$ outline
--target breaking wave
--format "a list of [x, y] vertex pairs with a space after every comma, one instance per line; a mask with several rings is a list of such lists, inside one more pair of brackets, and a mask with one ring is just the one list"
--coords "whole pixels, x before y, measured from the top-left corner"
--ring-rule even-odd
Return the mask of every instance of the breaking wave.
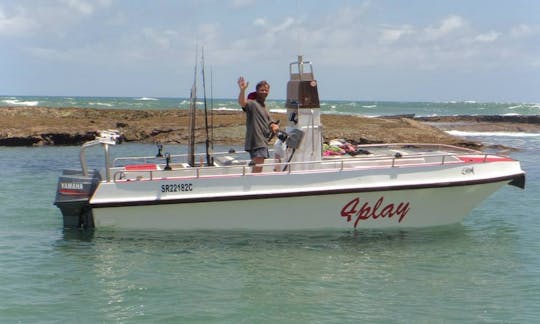
[[540, 133], [513, 132], [483, 132], [465, 131], [451, 130], [445, 132], [449, 134], [456, 136], [465, 137], [469, 136], [482, 137], [540, 137]]
[[39, 102], [40, 101], [23, 101], [16, 99], [6, 99], [2, 100], [2, 102], [8, 105], [17, 106], [38, 106]]

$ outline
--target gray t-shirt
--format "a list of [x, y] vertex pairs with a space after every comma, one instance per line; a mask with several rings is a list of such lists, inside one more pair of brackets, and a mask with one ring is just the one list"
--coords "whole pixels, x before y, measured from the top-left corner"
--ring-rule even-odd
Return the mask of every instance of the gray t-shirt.
[[265, 107], [255, 100], [249, 100], [243, 108], [246, 113], [246, 123], [245, 146], [245, 150], [247, 151], [259, 148], [268, 147], [268, 138], [271, 134], [270, 125], [272, 121], [268, 112]]

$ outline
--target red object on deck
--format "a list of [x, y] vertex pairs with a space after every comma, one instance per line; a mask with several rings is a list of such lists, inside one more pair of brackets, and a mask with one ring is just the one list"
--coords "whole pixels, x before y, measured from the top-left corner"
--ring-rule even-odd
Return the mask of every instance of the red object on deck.
[[138, 164], [134, 165], [126, 165], [125, 167], [126, 171], [145, 171], [158, 170], [158, 168], [156, 164]]
[[459, 156], [459, 159], [464, 162], [469, 163], [475, 163], [494, 162], [514, 161], [513, 159], [506, 157], [497, 156], [489, 155], [486, 156], [482, 155], [476, 155], [472, 156]]

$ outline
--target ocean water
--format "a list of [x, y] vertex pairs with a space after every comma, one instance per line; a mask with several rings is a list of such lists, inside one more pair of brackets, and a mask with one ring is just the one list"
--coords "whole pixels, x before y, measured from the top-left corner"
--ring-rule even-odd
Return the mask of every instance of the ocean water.
[[[489, 103], [470, 101], [433, 102], [401, 102], [351, 101], [321, 100], [321, 113], [326, 114], [358, 114], [368, 116], [378, 116], [408, 114], [414, 114], [418, 116], [469, 115], [535, 115], [540, 114], [540, 103]], [[120, 97], [57, 97], [0, 96], [0, 107], [10, 106], [19, 107], [35, 106], [54, 107], [69, 107], [113, 109], [188, 109], [190, 104], [189, 99], [183, 98]], [[236, 99], [207, 99], [206, 103], [207, 107], [217, 110], [233, 110], [240, 111]], [[270, 110], [274, 112], [287, 112], [284, 108], [285, 101], [268, 99], [267, 103]], [[204, 102], [200, 98], [197, 102], [199, 108], [204, 107]]]
[[[128, 232], [63, 230], [60, 213], [53, 204], [57, 178], [62, 169], [78, 166], [79, 147], [0, 147], [0, 323], [362, 323], [432, 323], [449, 322], [498, 323], [534, 323], [540, 320], [540, 160], [540, 135], [462, 133], [489, 144], [501, 144], [517, 148], [510, 156], [520, 160], [527, 175], [527, 186], [524, 191], [507, 185], [472, 212], [462, 224], [421, 230], [393, 231], [304, 231], [278, 232], [220, 231], [174, 232], [132, 231]], [[118, 154], [135, 151], [140, 155], [155, 154], [155, 146], [140, 144], [124, 144], [115, 148]], [[408, 103], [401, 109], [395, 108], [396, 112], [407, 113], [411, 110]]]

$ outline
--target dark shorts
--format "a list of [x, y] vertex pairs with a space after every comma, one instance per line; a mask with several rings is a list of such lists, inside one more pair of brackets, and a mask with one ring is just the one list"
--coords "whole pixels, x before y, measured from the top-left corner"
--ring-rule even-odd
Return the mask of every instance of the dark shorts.
[[250, 150], [248, 150], [249, 153], [251, 158], [259, 157], [268, 158], [269, 158], [269, 152], [267, 147], [260, 147], [262, 148], [257, 148]]

